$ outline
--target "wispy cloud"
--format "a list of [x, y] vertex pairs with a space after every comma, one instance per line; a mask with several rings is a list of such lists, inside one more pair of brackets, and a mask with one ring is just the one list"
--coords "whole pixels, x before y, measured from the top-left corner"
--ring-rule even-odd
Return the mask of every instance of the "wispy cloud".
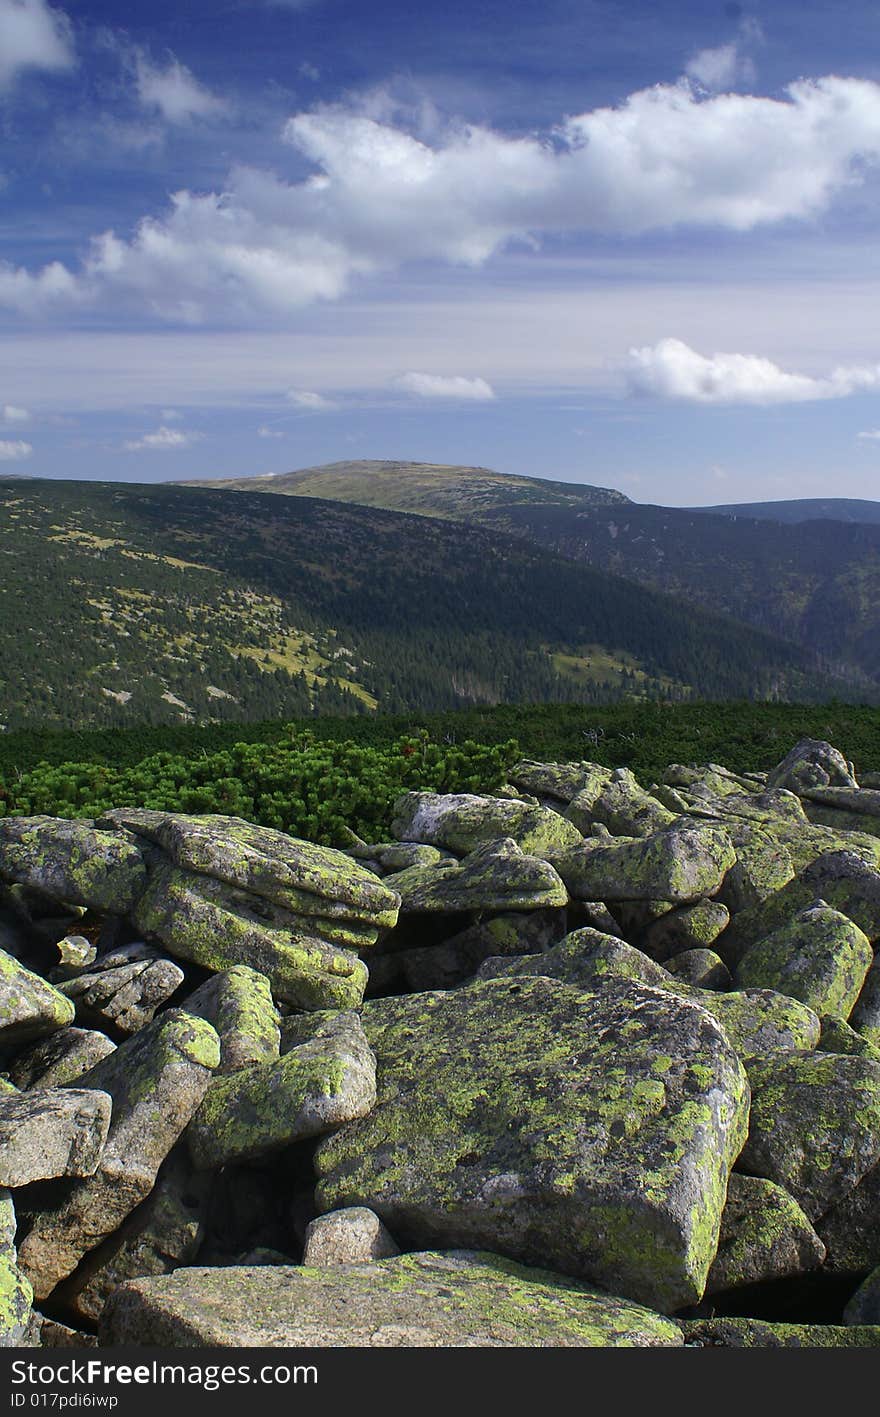
[[49, 7], [44, 0], [0, 0], [0, 90], [10, 87], [25, 70], [57, 71], [71, 69], [76, 63], [70, 23], [64, 12]]
[[668, 337], [654, 345], [631, 349], [623, 367], [629, 393], [639, 395], [650, 395], [664, 399], [707, 404], [740, 404], [767, 405], [842, 398], [856, 393], [880, 389], [880, 365], [837, 367], [826, 377], [818, 378], [784, 370], [769, 359], [750, 354], [718, 352], [710, 356], [702, 355], [680, 340]]
[[860, 431], [857, 435], [858, 439], [867, 440], [880, 440], [880, 429]]
[[14, 441], [6, 440], [0, 440], [0, 461], [19, 461], [30, 457], [34, 451], [30, 443], [19, 440]]
[[448, 399], [472, 401], [492, 401], [495, 397], [494, 391], [489, 383], [480, 377], [472, 378], [461, 376], [446, 376], [415, 372], [407, 372], [395, 381], [396, 386], [407, 393], [426, 399]]
[[31, 416], [28, 410], [18, 406], [7, 404], [2, 408], [2, 419], [4, 423], [8, 425], [19, 424], [25, 424], [30, 422]]
[[302, 390], [290, 390], [286, 396], [289, 403], [302, 410], [319, 412], [332, 410], [338, 406], [334, 401], [314, 391]]
[[715, 92], [744, 83], [753, 83], [756, 77], [756, 67], [750, 51], [757, 44], [763, 42], [763, 33], [759, 24], [754, 19], [748, 18], [741, 23], [735, 39], [721, 46], [702, 49], [692, 56], [686, 66], [686, 76], [707, 91]]
[[230, 109], [227, 101], [213, 94], [197, 80], [191, 71], [170, 53], [164, 66], [154, 63], [145, 50], [137, 48], [133, 51], [132, 58], [138, 98], [142, 106], [159, 112], [166, 121], [173, 124], [185, 124], [196, 118], [215, 118], [224, 115]]
[[[234, 168], [223, 192], [175, 192], [167, 215], [143, 219], [129, 240], [108, 231], [96, 237], [81, 267], [71, 271], [57, 261], [37, 272], [0, 266], [0, 303], [30, 314], [82, 303], [110, 310], [117, 319], [134, 310], [192, 324], [258, 320], [275, 322], [312, 301], [340, 298], [356, 278], [427, 260], [477, 267], [511, 242], [533, 242], [540, 234], [597, 233], [639, 234], [683, 226], [705, 226], [745, 232], [767, 223], [811, 217], [827, 208], [839, 192], [862, 181], [867, 167], [880, 159], [880, 83], [834, 76], [792, 84], [782, 100], [736, 94], [705, 95], [687, 81], [639, 91], [614, 108], [601, 108], [567, 119], [547, 137], [514, 137], [480, 126], [447, 125], [428, 143], [397, 124], [342, 107], [321, 108], [291, 119], [284, 136], [314, 168], [309, 177], [291, 184], [269, 170]], [[163, 103], [182, 120], [199, 109], [174, 69]]]
[[201, 435], [193, 432], [188, 432], [163, 425], [153, 432], [144, 434], [141, 438], [135, 440], [127, 441], [123, 445], [126, 451], [132, 452], [145, 450], [156, 451], [177, 451], [188, 447], [200, 440]]
[[285, 435], [282, 431], [274, 429], [264, 424], [257, 428], [257, 436], [263, 439], [282, 439]]

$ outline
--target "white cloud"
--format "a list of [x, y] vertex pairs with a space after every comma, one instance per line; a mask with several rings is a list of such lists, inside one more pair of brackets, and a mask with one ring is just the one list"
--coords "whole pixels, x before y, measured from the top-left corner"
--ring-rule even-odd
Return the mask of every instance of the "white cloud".
[[290, 390], [286, 396], [288, 401], [296, 407], [308, 411], [327, 411], [335, 408], [336, 404], [331, 400], [316, 392], [304, 390]]
[[615, 108], [602, 108], [568, 119], [547, 139], [510, 137], [483, 127], [448, 126], [429, 143], [401, 127], [341, 108], [323, 108], [297, 116], [286, 125], [285, 137], [315, 168], [311, 176], [292, 183], [271, 172], [237, 167], [221, 193], [176, 192], [164, 218], [145, 217], [128, 240], [111, 231], [99, 236], [76, 274], [55, 262], [38, 273], [0, 268], [0, 302], [28, 312], [86, 301], [117, 315], [130, 309], [189, 324], [282, 319], [305, 304], [340, 297], [356, 277], [396, 268], [409, 261], [436, 261], [478, 266], [512, 241], [531, 241], [545, 233], [598, 232], [631, 235], [689, 224], [748, 231], [764, 223], [809, 218], [826, 209], [840, 191], [863, 180], [867, 166], [880, 159], [880, 83], [834, 76], [792, 84], [783, 100], [732, 94], [705, 96], [686, 82], [639, 91]]
[[494, 399], [495, 395], [491, 385], [481, 378], [469, 378], [461, 376], [444, 376], [409, 371], [394, 382], [399, 388], [418, 397], [432, 399], [451, 399], [473, 401], [489, 401]]
[[33, 451], [32, 445], [24, 441], [19, 441], [0, 440], [0, 461], [17, 461], [25, 459], [31, 456]]
[[195, 433], [187, 432], [162, 425], [154, 432], [145, 434], [140, 439], [124, 442], [124, 448], [128, 451], [152, 450], [157, 451], [176, 451], [190, 446], [200, 439], [200, 435]]
[[735, 39], [723, 45], [713, 48], [706, 48], [693, 55], [686, 66], [685, 75], [706, 91], [715, 92], [743, 83], [754, 82], [756, 75], [755, 65], [747, 50], [764, 40], [763, 32], [758, 22], [748, 17], [741, 22]]
[[76, 63], [69, 20], [63, 12], [51, 8], [42, 0], [0, 0], [0, 90], [11, 86], [23, 70], [32, 69], [55, 71], [69, 69]]
[[273, 429], [265, 425], [260, 425], [257, 430], [257, 436], [263, 439], [280, 439], [286, 435], [281, 431]]
[[224, 100], [214, 95], [199, 82], [188, 68], [170, 54], [164, 69], [156, 65], [142, 49], [135, 49], [133, 59], [138, 97], [143, 106], [158, 111], [168, 123], [184, 124], [195, 118], [210, 118], [222, 115], [229, 107]]
[[24, 424], [30, 421], [31, 416], [28, 410], [18, 406], [8, 404], [3, 407], [2, 414], [3, 421], [7, 424]]
[[686, 75], [708, 90], [717, 91], [734, 84], [740, 76], [742, 63], [737, 45], [733, 42], [716, 48], [705, 49], [696, 53], [686, 66]]
[[864, 440], [880, 440], [880, 429], [873, 430], [860, 431], [857, 435], [858, 438]]
[[667, 338], [654, 345], [631, 349], [623, 367], [629, 392], [674, 400], [710, 404], [741, 404], [764, 405], [834, 399], [880, 388], [880, 366], [839, 366], [826, 377], [819, 378], [786, 371], [770, 360], [756, 355], [736, 353], [716, 353], [709, 357], [702, 355], [679, 339]]

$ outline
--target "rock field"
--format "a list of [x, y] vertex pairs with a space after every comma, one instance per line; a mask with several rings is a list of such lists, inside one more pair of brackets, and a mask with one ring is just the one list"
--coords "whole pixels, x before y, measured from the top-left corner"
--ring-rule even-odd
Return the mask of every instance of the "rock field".
[[0, 1346], [102, 1345], [880, 1347], [880, 895], [880, 790], [858, 786], [852, 767], [831, 744], [803, 739], [771, 774], [734, 774], [717, 764], [669, 766], [658, 784], [591, 763], [519, 762], [496, 797], [408, 792], [396, 802], [391, 841], [331, 850], [235, 819], [120, 808], [95, 821], [0, 818]]

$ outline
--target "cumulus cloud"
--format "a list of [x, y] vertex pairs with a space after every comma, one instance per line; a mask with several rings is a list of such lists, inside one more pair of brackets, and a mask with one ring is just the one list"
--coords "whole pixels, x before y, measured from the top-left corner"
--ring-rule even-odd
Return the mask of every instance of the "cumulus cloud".
[[28, 410], [18, 406], [7, 404], [3, 407], [2, 414], [3, 422], [7, 424], [24, 424], [29, 422], [31, 416]]
[[326, 411], [337, 407], [333, 401], [314, 391], [300, 390], [290, 390], [287, 395], [287, 400], [297, 408], [309, 411]]
[[195, 118], [211, 118], [220, 116], [228, 110], [227, 102], [214, 95], [198, 81], [188, 68], [170, 54], [164, 67], [155, 64], [143, 49], [136, 49], [133, 54], [133, 61], [138, 97], [142, 106], [158, 111], [167, 122], [174, 124], [184, 124]]
[[31, 456], [34, 449], [30, 443], [19, 440], [12, 441], [8, 440], [0, 440], [0, 461], [17, 461], [25, 459]]
[[880, 389], [880, 366], [842, 366], [821, 378], [785, 371], [769, 359], [749, 354], [719, 352], [709, 356], [702, 355], [680, 340], [668, 337], [655, 345], [631, 349], [623, 368], [630, 393], [696, 403], [769, 405], [841, 398], [855, 393]]
[[137, 440], [125, 441], [124, 446], [125, 450], [131, 452], [144, 450], [161, 451], [177, 451], [190, 446], [201, 438], [198, 434], [177, 429], [172, 429], [162, 424], [156, 431], [145, 434]]
[[76, 61], [69, 20], [63, 12], [51, 8], [42, 0], [0, 0], [0, 90], [10, 87], [24, 70], [33, 69], [48, 71], [64, 70], [73, 67]]
[[494, 399], [495, 395], [491, 385], [482, 378], [469, 378], [461, 376], [444, 376], [415, 372], [408, 372], [395, 381], [397, 387], [415, 396], [430, 399], [451, 399], [473, 401], [489, 401]]
[[120, 312], [132, 304], [162, 318], [194, 324], [255, 318], [276, 320], [312, 301], [341, 297], [355, 278], [420, 260], [479, 266], [511, 241], [530, 241], [549, 233], [595, 232], [631, 235], [690, 224], [747, 231], [762, 224], [811, 217], [825, 209], [842, 189], [863, 180], [866, 167], [880, 159], [880, 83], [834, 76], [792, 84], [782, 100], [735, 94], [707, 96], [685, 80], [636, 92], [621, 104], [570, 117], [547, 138], [507, 136], [485, 127], [449, 125], [427, 142], [401, 125], [340, 107], [320, 108], [289, 120], [283, 135], [314, 170], [299, 182], [244, 166], [233, 169], [223, 192], [178, 191], [163, 218], [146, 217], [129, 238], [109, 231], [96, 238], [78, 272], [56, 263], [40, 272], [0, 269], [0, 302], [27, 311], [85, 300]]

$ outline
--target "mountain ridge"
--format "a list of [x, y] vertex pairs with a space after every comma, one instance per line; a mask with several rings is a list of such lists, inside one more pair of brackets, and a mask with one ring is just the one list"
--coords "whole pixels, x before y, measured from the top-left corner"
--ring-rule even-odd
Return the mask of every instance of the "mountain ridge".
[[723, 617], [681, 606], [668, 597], [578, 563], [502, 529], [316, 499], [154, 484], [0, 479], [0, 721], [10, 730], [38, 725], [62, 727], [294, 717], [302, 714], [431, 711], [473, 704], [511, 702], [605, 702], [620, 698], [863, 698], [865, 682], [833, 675], [811, 652]]

